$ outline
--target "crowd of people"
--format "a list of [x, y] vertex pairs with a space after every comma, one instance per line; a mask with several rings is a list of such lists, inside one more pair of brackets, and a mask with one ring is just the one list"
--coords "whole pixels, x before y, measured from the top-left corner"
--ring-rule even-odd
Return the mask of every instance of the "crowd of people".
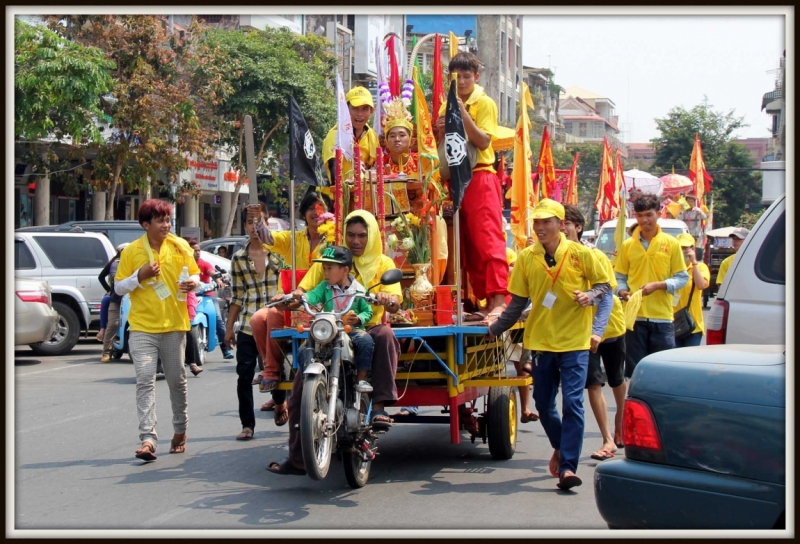
[[[577, 473], [584, 436], [584, 389], [602, 433], [602, 445], [591, 457], [601, 460], [612, 458], [622, 444], [620, 427], [627, 382], [640, 360], [655, 351], [700, 344], [704, 329], [700, 295], [709, 282], [709, 269], [698, 259], [698, 239], [690, 234], [670, 237], [657, 225], [662, 203], [653, 195], [640, 195], [631, 203], [637, 225], [619, 249], [614, 266], [604, 254], [580, 242], [585, 222], [579, 208], [543, 198], [533, 210], [533, 235], [519, 255], [507, 251], [502, 215], [503, 201], [491, 141], [497, 130], [497, 106], [479, 85], [479, 61], [474, 54], [461, 52], [450, 61], [449, 72], [457, 75], [457, 95], [467, 137], [479, 154], [460, 210], [463, 239], [462, 263], [476, 299], [485, 301], [486, 311], [477, 317], [488, 329], [489, 340], [503, 335], [522, 318], [525, 331], [513, 337], [518, 375], [533, 375], [533, 412], [529, 387], [519, 388], [523, 423], [540, 421], [554, 451], [548, 468], [562, 490], [582, 485]], [[329, 207], [322, 193], [308, 192], [297, 210], [308, 226], [298, 231], [271, 232], [267, 227], [266, 205], [245, 207], [246, 245], [231, 256], [232, 297], [227, 323], [220, 323], [226, 360], [235, 348], [240, 427], [236, 440], [251, 440], [255, 433], [253, 385], [273, 398], [260, 409], [272, 409], [277, 427], [289, 423], [289, 457], [266, 466], [274, 474], [305, 475], [298, 428], [303, 375], [297, 371], [290, 394], [278, 387], [283, 378], [283, 354], [270, 332], [285, 327], [285, 308], [265, 306], [282, 298], [277, 281], [266, 274], [266, 258], [270, 250], [295, 263], [302, 277], [292, 295], [330, 306], [332, 293], [351, 295], [377, 283], [383, 273], [397, 266], [384, 252], [378, 222], [370, 212], [356, 209], [344, 218], [342, 246], [327, 245], [317, 228], [317, 220]], [[180, 294], [198, 291], [209, 270], [201, 265], [198, 248], [169, 233], [171, 205], [153, 199], [143, 203], [138, 216], [146, 234], [120, 251], [110, 287], [117, 313], [120, 296], [130, 293], [130, 353], [135, 368], [140, 447], [135, 457], [154, 461], [157, 447], [154, 388], [157, 361], [161, 361], [170, 391], [174, 432], [169, 453], [185, 452], [187, 417], [185, 360], [193, 355], [185, 349], [190, 328], [190, 307]], [[383, 316], [399, 311], [403, 298], [400, 285], [379, 286], [374, 307], [364, 302], [344, 317], [352, 327], [360, 380], [372, 386], [372, 427], [388, 430], [394, 421], [386, 409], [399, 400], [395, 381], [401, 346]], [[394, 114], [382, 119], [390, 171], [417, 172], [418, 154], [410, 149], [415, 130], [405, 109], [395, 101]], [[381, 140], [368, 122], [375, 109], [370, 91], [357, 86], [346, 93], [355, 142], [367, 169], [373, 167]], [[328, 176], [334, 176], [333, 153], [338, 129], [335, 125], [324, 140], [323, 160]], [[608, 382], [617, 407], [612, 433], [601, 388]], [[674, 323], [683, 310], [690, 327], [678, 334]], [[444, 114], [435, 126], [437, 141], [444, 137]], [[464, 427], [478, 429], [470, 410]], [[447, 263], [447, 244], [436, 257]], [[417, 407], [403, 407], [402, 415], [416, 414]], [[562, 414], [555, 407], [559, 390], [562, 397]], [[185, 266], [190, 279], [177, 282]], [[733, 237], [741, 240], [747, 233], [738, 228]], [[257, 358], [263, 359], [263, 372], [257, 373]], [[632, 307], [636, 321], [625, 323]]]

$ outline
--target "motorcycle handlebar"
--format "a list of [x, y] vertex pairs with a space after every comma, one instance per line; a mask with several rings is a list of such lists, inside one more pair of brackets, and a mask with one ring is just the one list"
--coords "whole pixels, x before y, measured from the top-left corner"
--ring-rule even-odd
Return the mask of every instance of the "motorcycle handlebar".
[[[284, 296], [281, 300], [273, 302], [267, 305], [268, 309], [280, 305], [289, 303], [293, 301], [299, 301], [307, 313], [313, 317], [322, 312], [320, 312], [311, 308], [305, 296], [296, 299], [293, 295], [289, 294]], [[336, 313], [336, 311], [332, 312], [338, 318], [340, 318], [350, 311], [351, 308], [356, 299], [363, 299], [372, 305], [377, 305], [378, 302], [374, 295], [361, 293], [356, 293], [350, 300], [346, 307]]]

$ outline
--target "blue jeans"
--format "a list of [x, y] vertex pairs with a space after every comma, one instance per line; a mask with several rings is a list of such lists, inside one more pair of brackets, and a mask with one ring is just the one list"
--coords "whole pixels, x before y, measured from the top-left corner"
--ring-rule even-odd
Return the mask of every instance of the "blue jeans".
[[372, 360], [374, 349], [374, 342], [372, 338], [366, 331], [357, 329], [349, 333], [351, 339], [353, 344], [355, 362], [357, 370], [371, 370], [372, 364]]
[[[533, 399], [543, 427], [552, 447], [560, 452], [559, 476], [568, 470], [576, 474], [584, 435], [584, 418], [583, 395], [587, 375], [589, 350], [562, 352], [540, 352], [533, 366], [533, 376], [534, 382]], [[562, 389], [562, 399], [563, 421], [556, 410], [556, 397], [559, 387], [559, 381]]]
[[675, 347], [689, 347], [700, 346], [702, 341], [703, 336], [703, 332], [698, 332], [690, 335], [682, 339], [675, 339]]
[[105, 329], [107, 325], [108, 319], [108, 313], [110, 302], [111, 302], [109, 294], [105, 294], [101, 302], [100, 315], [100, 329]]
[[662, 323], [646, 321], [636, 321], [633, 331], [627, 331], [625, 336], [626, 350], [625, 377], [630, 379], [638, 362], [646, 356], [664, 350], [676, 348], [673, 323]]

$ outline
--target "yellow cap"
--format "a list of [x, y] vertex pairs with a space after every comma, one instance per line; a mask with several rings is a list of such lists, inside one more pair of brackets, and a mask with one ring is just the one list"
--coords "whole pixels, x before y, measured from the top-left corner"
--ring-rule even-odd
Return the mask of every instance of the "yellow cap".
[[691, 234], [685, 233], [681, 233], [676, 237], [681, 247], [694, 247], [696, 242], [694, 238]]
[[362, 86], [358, 86], [351, 89], [346, 95], [346, 101], [354, 107], [358, 107], [366, 105], [374, 108], [374, 104], [372, 96], [369, 90]]
[[551, 199], [542, 199], [536, 206], [533, 211], [532, 218], [535, 219], [546, 219], [552, 217], [556, 217], [561, 220], [564, 220], [565, 214], [564, 207], [559, 203]]

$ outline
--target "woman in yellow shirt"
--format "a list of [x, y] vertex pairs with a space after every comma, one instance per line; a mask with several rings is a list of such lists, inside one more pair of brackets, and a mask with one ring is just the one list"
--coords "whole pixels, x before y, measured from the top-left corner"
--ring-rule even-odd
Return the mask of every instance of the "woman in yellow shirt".
[[694, 289], [689, 312], [695, 323], [695, 329], [691, 334], [681, 339], [675, 338], [676, 347], [700, 346], [704, 332], [704, 324], [702, 310], [702, 299], [703, 291], [710, 284], [710, 272], [706, 264], [697, 261], [695, 250], [695, 240], [689, 233], [681, 233], [677, 238], [683, 252], [688, 274], [690, 275], [690, 281], [675, 294], [681, 295], [678, 304], [674, 309], [676, 312], [688, 306], [690, 293]]

